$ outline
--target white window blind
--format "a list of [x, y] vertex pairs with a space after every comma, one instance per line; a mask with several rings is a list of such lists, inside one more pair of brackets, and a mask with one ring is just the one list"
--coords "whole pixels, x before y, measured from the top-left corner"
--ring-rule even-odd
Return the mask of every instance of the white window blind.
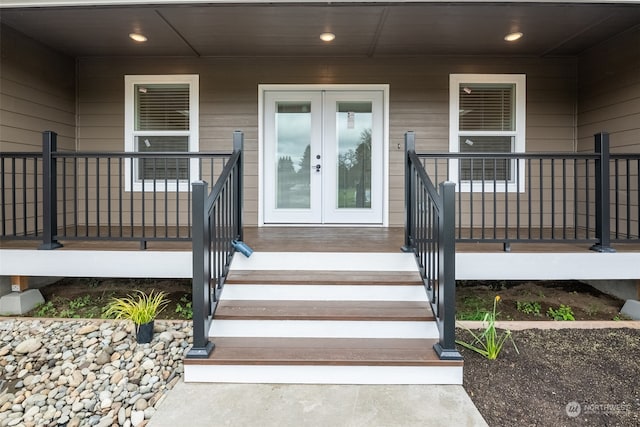
[[185, 84], [174, 85], [170, 84], [158, 85], [149, 85], [140, 84], [135, 85], [136, 105], [136, 118], [135, 131], [154, 131], [189, 130], [189, 85]]
[[514, 131], [514, 93], [515, 85], [466, 84], [462, 83], [459, 90], [460, 112], [459, 129], [463, 131]]

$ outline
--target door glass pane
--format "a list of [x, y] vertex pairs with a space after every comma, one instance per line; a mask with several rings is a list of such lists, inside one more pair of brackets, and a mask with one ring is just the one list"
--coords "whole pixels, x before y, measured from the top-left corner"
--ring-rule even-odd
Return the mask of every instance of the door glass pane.
[[310, 176], [311, 172], [310, 157], [311, 131], [311, 102], [277, 102], [275, 123], [276, 137], [275, 163], [276, 169], [276, 187], [275, 191], [276, 203], [276, 209], [310, 209]]
[[337, 208], [371, 208], [371, 141], [372, 119], [372, 101], [360, 101], [358, 102], [337, 102], [336, 109], [336, 121], [337, 125], [336, 134], [338, 157], [337, 173], [338, 175]]

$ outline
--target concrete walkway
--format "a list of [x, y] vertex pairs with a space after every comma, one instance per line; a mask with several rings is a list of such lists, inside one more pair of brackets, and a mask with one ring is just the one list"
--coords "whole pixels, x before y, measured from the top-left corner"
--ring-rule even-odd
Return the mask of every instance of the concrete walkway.
[[433, 385], [385, 385], [381, 386], [363, 385], [281, 385], [259, 384], [219, 384], [185, 383], [180, 381], [169, 393], [147, 425], [151, 427], [173, 427], [181, 425], [209, 427], [214, 426], [298, 427], [355, 426], [371, 427], [414, 426], [426, 427], [433, 426], [488, 426], [463, 388], [458, 385], [437, 386]]

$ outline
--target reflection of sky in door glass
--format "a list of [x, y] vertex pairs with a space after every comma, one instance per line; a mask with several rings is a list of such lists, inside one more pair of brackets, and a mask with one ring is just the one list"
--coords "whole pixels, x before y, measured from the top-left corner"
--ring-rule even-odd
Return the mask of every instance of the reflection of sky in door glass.
[[[371, 104], [367, 102], [368, 112], [355, 112], [351, 111], [337, 112], [338, 154], [344, 154], [351, 150], [355, 151], [359, 144], [363, 142], [362, 137], [362, 132], [367, 129], [371, 129], [372, 123]], [[348, 117], [352, 114], [352, 118]]]
[[277, 108], [278, 112], [276, 115], [276, 137], [277, 143], [276, 156], [275, 160], [276, 162], [283, 157], [290, 157], [296, 172], [300, 169], [300, 164], [306, 148], [311, 142], [311, 104], [307, 102], [302, 103], [298, 102], [277, 102]]

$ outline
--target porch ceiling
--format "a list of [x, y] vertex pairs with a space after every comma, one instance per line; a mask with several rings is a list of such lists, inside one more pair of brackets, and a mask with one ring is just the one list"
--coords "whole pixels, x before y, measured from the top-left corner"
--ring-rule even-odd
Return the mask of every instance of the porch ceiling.
[[[73, 57], [94, 56], [373, 56], [422, 55], [504, 55], [537, 56], [576, 55], [592, 46], [640, 24], [640, 6], [636, 4], [545, 4], [502, 3], [498, 4], [426, 3], [411, 3], [397, 2], [361, 4], [348, 3], [284, 4], [192, 4], [126, 7], [118, 6], [39, 8], [9, 8], [0, 10], [0, 22]], [[504, 35], [513, 31], [523, 32], [525, 37], [514, 43], [504, 42]], [[130, 32], [140, 32], [148, 37], [148, 42], [139, 45], [128, 38]], [[319, 34], [325, 31], [336, 33], [336, 40], [331, 43], [320, 42]]]

